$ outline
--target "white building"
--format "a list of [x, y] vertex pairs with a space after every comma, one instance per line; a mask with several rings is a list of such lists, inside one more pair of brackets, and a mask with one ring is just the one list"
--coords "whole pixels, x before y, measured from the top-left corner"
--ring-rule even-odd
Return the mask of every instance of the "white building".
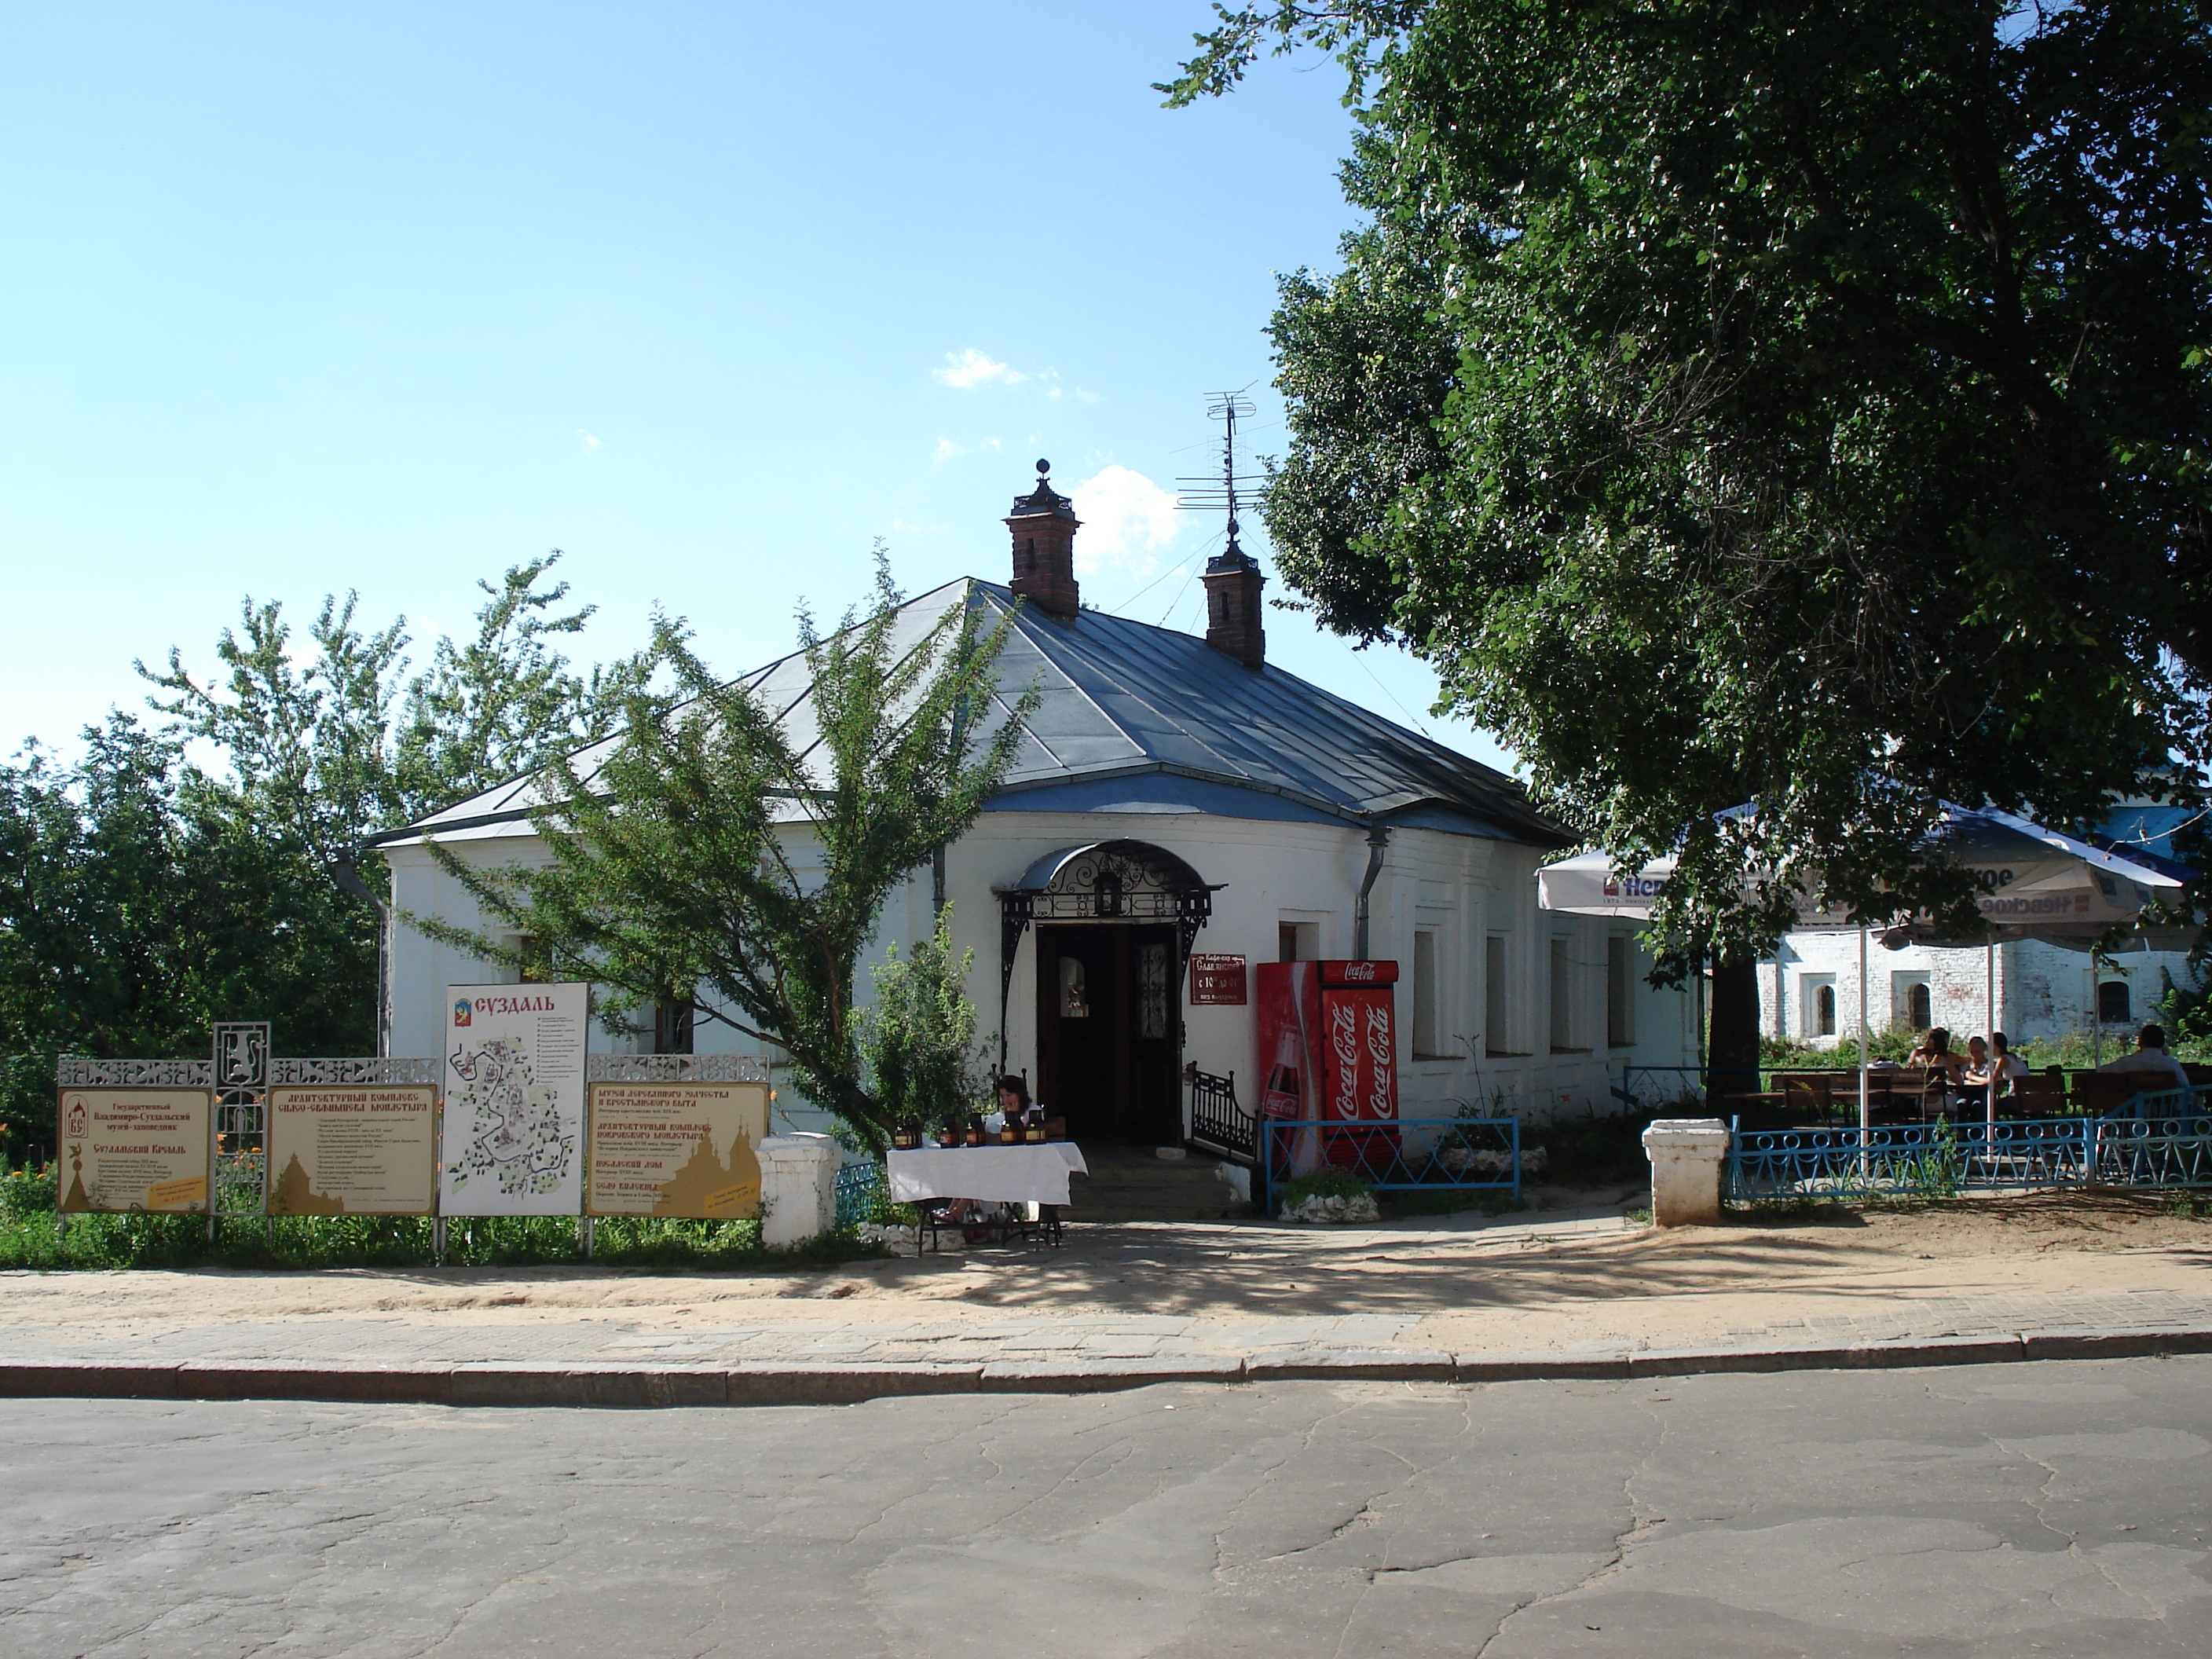
[[[2186, 950], [2124, 950], [2112, 963], [2095, 964], [2087, 950], [2038, 940], [2007, 941], [1994, 947], [1911, 945], [1888, 950], [1876, 933], [1867, 951], [1867, 1013], [1870, 1030], [1948, 1028], [1960, 1047], [1968, 1035], [1984, 1035], [1990, 1028], [1990, 984], [1994, 967], [1995, 1027], [2015, 1044], [2100, 1030], [2117, 1040], [2155, 1015], [2168, 981], [2183, 987], [2192, 983]], [[1787, 936], [1775, 958], [1759, 968], [1762, 1031], [1820, 1045], [1856, 1038], [1859, 1006], [1859, 943], [1856, 932], [1799, 932]]]
[[[1371, 956], [1401, 963], [1397, 1029], [1402, 1115], [1446, 1115], [1471, 1103], [1545, 1118], [1560, 1110], [1613, 1109], [1622, 1065], [1690, 1065], [1696, 1051], [1689, 997], [1650, 988], [1634, 926], [1539, 910], [1534, 870], [1569, 840], [1508, 777], [1265, 664], [1259, 568], [1234, 547], [1207, 567], [1209, 630], [1203, 639], [1080, 608], [1073, 571], [1072, 505], [1042, 479], [1006, 520], [1014, 538], [1012, 582], [957, 581], [909, 601], [899, 626], [918, 638], [952, 605], [1018, 612], [999, 665], [1004, 706], [1034, 683], [1042, 696], [1005, 787], [943, 861], [957, 945], [975, 952], [969, 992], [994, 1042], [1076, 1136], [1160, 1145], [1187, 1135], [1186, 1065], [1235, 1079], [1248, 1111], [1256, 1097], [1253, 1006], [1194, 1006], [1184, 964], [1192, 951], [1260, 961], [1350, 957], [1364, 884]], [[544, 857], [527, 817], [535, 794], [520, 779], [380, 838], [392, 869], [393, 908], [478, 927], [474, 903], [423, 848], [424, 830], [470, 860], [496, 864]], [[440, 1053], [445, 988], [501, 975], [400, 924], [395, 927], [389, 989], [392, 1054]], [[876, 949], [929, 935], [937, 878], [927, 866], [911, 872], [883, 913]], [[750, 677], [795, 721], [807, 719], [805, 662], [794, 656]], [[658, 1039], [744, 1050], [747, 1042], [714, 1021]], [[1062, 977], [1074, 972], [1087, 984], [1084, 1019], [1063, 1018]]]

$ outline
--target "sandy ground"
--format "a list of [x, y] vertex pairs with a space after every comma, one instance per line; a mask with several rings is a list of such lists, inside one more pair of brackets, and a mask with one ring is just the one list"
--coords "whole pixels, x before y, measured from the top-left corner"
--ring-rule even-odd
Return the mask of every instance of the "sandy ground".
[[745, 1277], [566, 1268], [282, 1272], [0, 1273], [0, 1325], [114, 1338], [246, 1321], [394, 1322], [427, 1326], [618, 1321], [626, 1329], [702, 1329], [768, 1322], [919, 1322], [957, 1327], [1023, 1316], [1177, 1315], [1220, 1321], [1390, 1313], [1413, 1319], [1400, 1342], [1462, 1352], [1532, 1352], [1610, 1345], [1670, 1347], [1802, 1327], [1813, 1334], [1949, 1316], [1964, 1329], [2008, 1316], [2037, 1324], [2057, 1299], [2115, 1310], [2100, 1322], [2124, 1325], [2128, 1294], [2202, 1298], [2212, 1316], [2212, 1221], [2183, 1218], [2134, 1194], [2092, 1193], [1977, 1200], [1913, 1211], [1834, 1212], [1659, 1232], [1595, 1209], [1510, 1216], [1492, 1224], [1411, 1223], [1358, 1231], [1159, 1224], [1073, 1230], [1065, 1250], [1000, 1251], [859, 1263], [826, 1271]]

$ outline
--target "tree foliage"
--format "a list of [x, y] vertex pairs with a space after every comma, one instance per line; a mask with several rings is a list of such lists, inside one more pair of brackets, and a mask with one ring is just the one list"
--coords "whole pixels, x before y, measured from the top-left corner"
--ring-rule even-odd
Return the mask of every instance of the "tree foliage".
[[[378, 918], [333, 885], [329, 866], [373, 831], [528, 769], [545, 757], [602, 734], [651, 676], [649, 653], [580, 674], [552, 644], [580, 630], [589, 610], [555, 614], [566, 585], [540, 586], [552, 556], [515, 567], [487, 595], [468, 642], [440, 641], [426, 670], [410, 677], [404, 623], [364, 630], [353, 598], [325, 600], [300, 648], [280, 604], [244, 602], [240, 627], [217, 641], [220, 679], [196, 679], [175, 650], [155, 681], [159, 727], [119, 712], [83, 734], [83, 755], [71, 763], [35, 743], [0, 771], [0, 1111], [19, 1152], [50, 1138], [55, 1054], [174, 1056], [204, 1050], [210, 1024], [222, 1019], [269, 1019], [278, 1050], [296, 1054], [374, 1052]], [[190, 758], [191, 744], [210, 744], [221, 764], [210, 770]]]
[[602, 990], [601, 1014], [615, 1016], [670, 997], [691, 997], [696, 1012], [776, 1045], [790, 1056], [795, 1086], [872, 1147], [885, 1144], [893, 1116], [862, 1067], [853, 989], [861, 956], [890, 891], [972, 823], [1010, 765], [1030, 702], [987, 735], [978, 713], [990, 706], [1006, 619], [988, 624], [981, 600], [952, 608], [915, 641], [900, 639], [901, 599], [879, 551], [875, 605], [824, 635], [802, 611], [799, 627], [811, 690], [800, 712], [770, 706], [750, 682], [718, 679], [672, 622], [659, 626], [655, 647], [674, 676], [677, 706], [632, 696], [620, 732], [603, 751], [541, 771], [533, 823], [551, 859], [544, 867], [476, 866], [435, 841], [433, 855], [508, 933], [478, 932], [412, 914], [405, 920], [433, 938], [537, 976], [589, 981]]
[[1939, 799], [1995, 805], [2062, 823], [2094, 818], [2114, 792], [2201, 787], [2212, 618], [2207, 540], [2212, 352], [2212, 22], [2197, 4], [2096, 0], [2057, 8], [1877, 0], [1820, 5], [1632, 0], [1546, 7], [1516, 0], [1353, 0], [1221, 9], [1169, 101], [1226, 91], [1266, 50], [1322, 49], [1344, 62], [1359, 127], [1343, 185], [1368, 217], [1334, 276], [1285, 278], [1273, 330], [1293, 436], [1264, 501], [1284, 575], [1330, 627], [1404, 644], [1436, 665], [1446, 700], [1522, 753], [1536, 793], [1626, 862], [1680, 846], [1683, 870], [1660, 921], [1675, 944], [1761, 945], [1808, 889], [1879, 914], [1907, 903], [1964, 921], [1973, 879], [1928, 849]]
[[916, 1122], [932, 1129], [960, 1127], [991, 1092], [985, 1056], [976, 1044], [977, 1013], [964, 988], [973, 951], [954, 953], [951, 936], [951, 907], [939, 913], [932, 937], [916, 941], [902, 957], [893, 945], [887, 962], [872, 969], [875, 999], [861, 1017], [861, 1055], [870, 1089], [888, 1122]]

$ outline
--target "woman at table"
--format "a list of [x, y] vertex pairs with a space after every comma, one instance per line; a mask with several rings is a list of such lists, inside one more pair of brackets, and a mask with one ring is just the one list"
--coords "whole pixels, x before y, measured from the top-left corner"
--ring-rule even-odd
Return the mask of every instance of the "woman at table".
[[1021, 1127], [1039, 1110], [1030, 1099], [1026, 1079], [1018, 1074], [1005, 1074], [996, 1080], [995, 1088], [1001, 1111], [1002, 1127]]
[[1931, 1084], [1938, 1082], [1946, 1086], [1957, 1086], [1963, 1069], [1962, 1058], [1950, 1051], [1950, 1034], [1947, 1028], [1933, 1028], [1911, 1052], [1906, 1062], [1909, 1066], [1926, 1066]]
[[[1006, 1074], [997, 1079], [994, 1085], [1001, 1115], [1000, 1127], [1021, 1127], [1032, 1109], [1025, 1079], [1018, 1074]], [[977, 1220], [997, 1205], [983, 1201], [963, 1199], [955, 1200], [947, 1212], [948, 1220], [964, 1224]], [[976, 1226], [968, 1226], [969, 1243], [978, 1242], [988, 1230]]]

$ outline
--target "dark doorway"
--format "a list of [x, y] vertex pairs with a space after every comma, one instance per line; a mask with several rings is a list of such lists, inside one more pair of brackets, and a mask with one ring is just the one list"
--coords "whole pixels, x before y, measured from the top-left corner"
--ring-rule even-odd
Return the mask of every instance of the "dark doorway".
[[1039, 926], [1036, 934], [1040, 1079], [1036, 1095], [1051, 1112], [1065, 1118], [1071, 1138], [1164, 1146], [1180, 1145], [1180, 980], [1176, 929], [1171, 926], [1097, 924]]

